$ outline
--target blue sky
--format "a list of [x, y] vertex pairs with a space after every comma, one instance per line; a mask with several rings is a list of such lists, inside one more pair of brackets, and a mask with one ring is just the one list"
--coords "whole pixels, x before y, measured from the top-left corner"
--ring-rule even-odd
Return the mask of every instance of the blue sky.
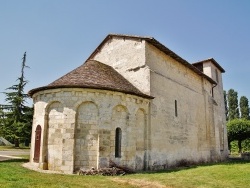
[[[226, 71], [223, 76], [225, 90], [232, 88], [238, 92], [238, 96], [246, 96], [250, 101], [250, 89], [249, 85], [250, 77], [250, 0], [143, 0], [128, 0], [124, 1], [114, 0], [26, 0], [0, 0], [0, 92], [4, 92], [6, 88], [13, 85], [20, 74], [23, 53], [27, 51], [27, 65], [31, 68], [25, 70], [26, 78], [29, 82], [25, 89], [25, 91], [48, 84], [82, 64], [108, 33], [127, 34], [145, 36], [152, 36], [184, 59], [191, 63], [213, 57]], [[0, 93], [0, 103], [4, 103], [4, 95]]]

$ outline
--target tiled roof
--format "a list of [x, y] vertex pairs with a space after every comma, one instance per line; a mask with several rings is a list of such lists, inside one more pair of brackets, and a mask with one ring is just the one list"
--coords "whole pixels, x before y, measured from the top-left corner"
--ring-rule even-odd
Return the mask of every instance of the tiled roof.
[[117, 91], [129, 94], [131, 94], [147, 98], [154, 98], [145, 94], [140, 91], [121, 75], [115, 70], [111, 67], [100, 62], [93, 60], [88, 60], [82, 65], [48, 85], [43, 87], [33, 89], [33, 90], [29, 91], [29, 95], [31, 96], [39, 91], [50, 89], [61, 88], [84, 88], [101, 89], [106, 90]]
[[92, 59], [95, 55], [95, 54], [99, 52], [103, 45], [109, 40], [114, 37], [126, 39], [133, 39], [144, 40], [154, 46], [167, 55], [171, 57], [177, 61], [193, 71], [200, 76], [205, 78], [209, 81], [214, 84], [216, 84], [216, 83], [213, 79], [206, 75], [191, 64], [185, 60], [169, 49], [158, 41], [152, 37], [145, 37], [130, 35], [113, 34], [109, 34], [101, 43], [90, 56], [88, 59]]

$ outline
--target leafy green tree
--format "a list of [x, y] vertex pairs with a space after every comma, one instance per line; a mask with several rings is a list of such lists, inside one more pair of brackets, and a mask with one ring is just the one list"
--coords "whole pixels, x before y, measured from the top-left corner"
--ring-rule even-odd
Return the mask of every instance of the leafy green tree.
[[18, 83], [8, 88], [7, 89], [7, 90], [11, 90], [10, 92], [6, 92], [4, 93], [6, 96], [5, 100], [8, 104], [0, 105], [3, 112], [3, 114], [1, 118], [2, 126], [1, 128], [3, 136], [7, 139], [13, 142], [14, 142], [16, 147], [20, 147], [19, 146], [20, 141], [26, 141], [30, 140], [32, 123], [33, 108], [30, 107], [25, 105], [28, 98], [28, 95], [24, 93], [24, 88], [28, 82], [29, 81], [25, 80], [24, 74], [24, 70], [27, 66], [25, 65], [26, 61], [26, 52], [25, 52], [22, 59], [21, 75], [18, 77], [17, 81]]
[[239, 117], [238, 99], [238, 93], [232, 89], [231, 88], [228, 92], [228, 118], [229, 120], [238, 119]]
[[239, 141], [238, 142], [238, 146], [239, 152], [240, 154], [242, 151], [242, 141], [246, 140], [246, 139], [250, 138], [250, 121], [245, 119], [234, 119], [230, 121], [227, 124], [228, 138], [229, 148], [231, 148], [230, 145], [231, 142], [235, 140]]
[[4, 135], [3, 134], [3, 131], [2, 131], [4, 123], [3, 119], [4, 117], [4, 111], [3, 113], [2, 109], [0, 109], [0, 136]]
[[226, 121], [228, 121], [228, 108], [227, 95], [226, 91], [224, 91], [224, 101], [225, 109]]
[[247, 97], [243, 96], [240, 98], [240, 106], [241, 118], [248, 119], [249, 119], [249, 106]]

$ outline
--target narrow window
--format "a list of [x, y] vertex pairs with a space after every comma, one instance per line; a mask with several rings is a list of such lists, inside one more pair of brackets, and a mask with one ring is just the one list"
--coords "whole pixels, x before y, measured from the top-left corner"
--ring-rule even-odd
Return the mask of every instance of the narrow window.
[[177, 105], [177, 100], [175, 100], [175, 116], [177, 117], [178, 116]]
[[115, 139], [115, 156], [116, 158], [120, 158], [121, 156], [121, 140], [122, 132], [120, 128], [116, 128]]

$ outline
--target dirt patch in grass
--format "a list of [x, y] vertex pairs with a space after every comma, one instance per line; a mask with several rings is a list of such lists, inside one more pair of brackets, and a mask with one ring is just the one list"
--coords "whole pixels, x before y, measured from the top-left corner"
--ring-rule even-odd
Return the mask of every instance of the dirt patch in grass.
[[116, 178], [112, 178], [111, 180], [119, 183], [123, 183], [123, 184], [125, 183], [130, 184], [130, 185], [139, 187], [144, 188], [153, 188], [151, 187], [158, 188], [170, 188], [172, 187], [167, 187], [163, 185], [158, 182], [148, 181], [144, 179], [126, 179]]

